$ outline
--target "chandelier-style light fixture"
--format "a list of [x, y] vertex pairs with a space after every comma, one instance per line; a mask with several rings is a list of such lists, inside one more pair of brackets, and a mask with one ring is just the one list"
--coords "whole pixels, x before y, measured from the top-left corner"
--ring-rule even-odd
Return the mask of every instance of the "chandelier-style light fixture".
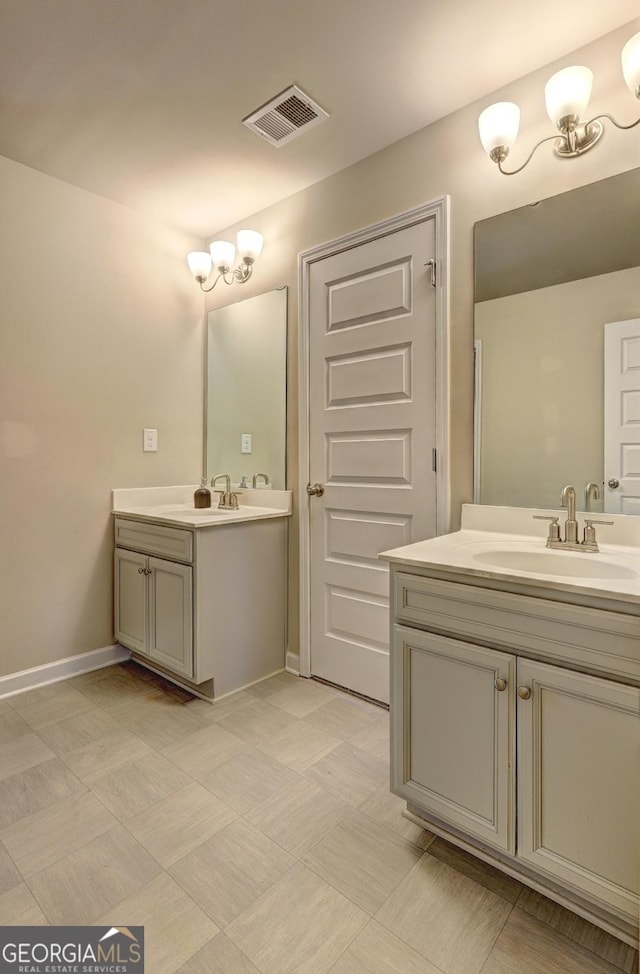
[[[238, 231], [236, 245], [231, 242], [221, 240], [211, 243], [209, 252], [190, 252], [187, 257], [188, 266], [203, 292], [211, 292], [221, 278], [228, 286], [235, 282], [242, 284], [247, 282], [252, 275], [254, 263], [261, 253], [263, 246], [263, 236], [257, 231], [246, 229]], [[204, 287], [214, 268], [218, 274], [209, 287]], [[239, 263], [237, 267], [233, 267], [237, 252]]]
[[[628, 125], [619, 124], [610, 114], [603, 113], [586, 122], [581, 122], [589, 103], [593, 81], [593, 73], [585, 66], [572, 66], [559, 71], [550, 78], [545, 87], [545, 98], [547, 113], [561, 134], [549, 136], [538, 143], [521, 166], [513, 170], [505, 170], [502, 166], [517, 138], [520, 119], [520, 109], [514, 102], [502, 102], [491, 105], [480, 114], [478, 122], [481, 142], [492, 161], [496, 163], [501, 173], [509, 175], [521, 172], [529, 162], [539, 146], [548, 141], [554, 141], [553, 151], [561, 158], [573, 158], [586, 152], [598, 143], [604, 132], [603, 119], [607, 119], [617, 128], [627, 130], [640, 124], [640, 118]], [[634, 96], [640, 99], [640, 32], [627, 42], [622, 51], [622, 70], [625, 82]]]

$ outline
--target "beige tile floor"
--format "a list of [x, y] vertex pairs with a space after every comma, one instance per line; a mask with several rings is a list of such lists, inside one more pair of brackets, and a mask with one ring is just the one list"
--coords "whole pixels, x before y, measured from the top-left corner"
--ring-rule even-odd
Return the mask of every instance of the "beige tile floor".
[[211, 707], [130, 662], [0, 702], [0, 924], [74, 924], [145, 925], [148, 974], [501, 974], [630, 974], [637, 971], [637, 954], [623, 943], [401, 818], [402, 802], [388, 793], [388, 713], [326, 686], [282, 674]]

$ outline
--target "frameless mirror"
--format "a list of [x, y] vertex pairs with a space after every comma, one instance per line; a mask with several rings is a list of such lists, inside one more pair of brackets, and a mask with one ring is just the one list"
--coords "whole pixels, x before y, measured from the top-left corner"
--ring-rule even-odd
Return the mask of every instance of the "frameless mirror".
[[[639, 513], [640, 505], [631, 497], [622, 504], [608, 482], [626, 476], [640, 483], [640, 445], [630, 450], [612, 442], [612, 422], [620, 430], [625, 410], [628, 430], [634, 423], [640, 432], [640, 391], [635, 392], [621, 409], [622, 393], [606, 419], [604, 407], [605, 334], [607, 330], [607, 376], [620, 367], [622, 343], [627, 340], [628, 364], [640, 374], [640, 335], [610, 343], [615, 323], [640, 318], [640, 170], [635, 170], [478, 222], [475, 227], [475, 338], [476, 360], [475, 501], [493, 505], [557, 508], [563, 484], [575, 484], [580, 508]], [[591, 482], [597, 484], [601, 499], [585, 501], [585, 486]], [[611, 456], [627, 470], [612, 470]], [[638, 349], [637, 364], [631, 360]]]
[[207, 367], [205, 429], [205, 466], [209, 479], [216, 474], [228, 473], [233, 484], [251, 485], [255, 474], [266, 474], [273, 489], [284, 489], [286, 473], [286, 359], [287, 337], [287, 289], [283, 287], [209, 312], [207, 332]]

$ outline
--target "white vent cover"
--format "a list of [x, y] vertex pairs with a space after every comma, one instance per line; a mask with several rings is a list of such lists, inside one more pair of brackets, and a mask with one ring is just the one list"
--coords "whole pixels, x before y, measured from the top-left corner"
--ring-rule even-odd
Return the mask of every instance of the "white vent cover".
[[248, 116], [243, 119], [243, 123], [250, 129], [273, 145], [280, 146], [299, 136], [305, 131], [330, 117], [326, 112], [297, 86], [292, 85]]

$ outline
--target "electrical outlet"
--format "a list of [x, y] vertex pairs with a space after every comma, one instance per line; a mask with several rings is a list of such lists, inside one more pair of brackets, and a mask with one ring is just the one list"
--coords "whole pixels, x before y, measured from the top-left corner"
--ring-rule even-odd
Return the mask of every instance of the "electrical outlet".
[[241, 454], [252, 454], [252, 435], [244, 432], [241, 436]]
[[143, 452], [158, 452], [158, 429], [149, 429], [145, 428], [143, 431]]

